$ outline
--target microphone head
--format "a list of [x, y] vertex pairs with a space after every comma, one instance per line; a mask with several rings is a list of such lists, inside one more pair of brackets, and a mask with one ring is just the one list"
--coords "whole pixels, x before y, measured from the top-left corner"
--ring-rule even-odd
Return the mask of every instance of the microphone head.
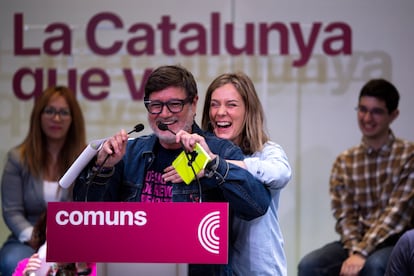
[[128, 134], [128, 135], [134, 132], [139, 132], [143, 130], [144, 129], [144, 125], [141, 123], [140, 123], [136, 125], [133, 130], [129, 131]]
[[144, 125], [141, 123], [137, 124], [134, 128], [134, 131], [137, 132], [139, 132], [143, 130], [144, 129]]
[[159, 129], [163, 131], [168, 131], [169, 129], [167, 125], [163, 123], [159, 123], [158, 126]]

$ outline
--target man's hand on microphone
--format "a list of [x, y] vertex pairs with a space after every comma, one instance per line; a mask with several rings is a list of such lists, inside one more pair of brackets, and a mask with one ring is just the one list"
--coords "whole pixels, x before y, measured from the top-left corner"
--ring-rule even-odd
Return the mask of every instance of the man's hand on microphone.
[[112, 167], [120, 161], [126, 152], [126, 148], [128, 139], [128, 135], [123, 129], [110, 138], [106, 140], [98, 154], [96, 164], [100, 167], [103, 163], [103, 167]]

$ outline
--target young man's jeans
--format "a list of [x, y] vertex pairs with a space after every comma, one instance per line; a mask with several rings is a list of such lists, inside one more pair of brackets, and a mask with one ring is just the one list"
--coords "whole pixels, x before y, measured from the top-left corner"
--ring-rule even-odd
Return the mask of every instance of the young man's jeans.
[[[342, 264], [348, 257], [348, 251], [343, 248], [342, 243], [338, 241], [330, 243], [321, 248], [311, 252], [302, 258], [298, 266], [298, 276], [338, 276], [340, 272]], [[366, 260], [364, 267], [359, 274], [361, 276], [384, 276], [389, 257], [394, 246], [386, 246], [373, 252]]]

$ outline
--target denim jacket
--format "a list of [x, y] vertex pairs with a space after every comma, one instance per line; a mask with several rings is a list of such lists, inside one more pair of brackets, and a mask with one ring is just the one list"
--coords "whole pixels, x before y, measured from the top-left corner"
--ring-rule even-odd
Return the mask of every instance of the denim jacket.
[[[270, 203], [271, 197], [265, 186], [246, 170], [236, 165], [228, 163], [224, 159], [240, 160], [244, 159], [242, 151], [230, 141], [218, 138], [211, 134], [203, 131], [194, 123], [192, 131], [204, 137], [212, 152], [219, 156], [219, 162], [214, 176], [210, 178], [204, 177], [200, 178], [203, 202], [229, 202], [230, 216], [230, 222], [233, 215], [242, 219], [249, 220], [256, 218], [265, 214]], [[75, 183], [73, 194], [75, 201], [118, 201], [135, 202], [140, 201], [146, 171], [154, 160], [155, 156], [153, 150], [158, 138], [153, 134], [132, 139], [128, 141], [126, 152], [123, 158], [112, 171], [100, 173], [92, 178], [94, 160], [85, 168]], [[173, 202], [188, 202], [195, 201], [199, 196], [200, 192], [197, 182], [194, 181], [188, 185], [181, 183], [173, 184]], [[225, 273], [214, 273], [214, 275], [228, 275]], [[233, 237], [230, 232], [230, 242]]]
[[[202, 202], [229, 202], [230, 209], [239, 217], [246, 220], [250, 220], [263, 215], [266, 211], [270, 203], [270, 193], [258, 180], [245, 169], [229, 163], [224, 159], [243, 160], [243, 153], [237, 146], [226, 140], [218, 138], [211, 134], [202, 131], [195, 123], [192, 132], [204, 136], [212, 152], [219, 156], [220, 160], [217, 172], [212, 178], [204, 177], [200, 179], [203, 195]], [[123, 158], [115, 167], [113, 171], [99, 174], [88, 184], [93, 173], [92, 167], [94, 160], [83, 171], [76, 181], [74, 189], [74, 201], [117, 201], [136, 202], [140, 200], [146, 170], [147, 170], [156, 157], [152, 151], [157, 139], [156, 135], [152, 134], [134, 139], [128, 141], [126, 152]], [[190, 202], [195, 200], [199, 194], [198, 184], [194, 181], [189, 185], [173, 184], [173, 202]]]

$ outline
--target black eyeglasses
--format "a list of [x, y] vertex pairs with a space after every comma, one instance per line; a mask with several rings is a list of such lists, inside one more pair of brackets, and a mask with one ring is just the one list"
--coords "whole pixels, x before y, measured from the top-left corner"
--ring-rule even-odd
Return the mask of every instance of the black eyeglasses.
[[387, 110], [380, 108], [372, 108], [370, 111], [367, 107], [363, 106], [359, 106], [354, 109], [360, 113], [360, 114], [365, 115], [368, 113], [372, 116], [380, 117], [386, 114], [387, 112]]
[[175, 99], [164, 102], [156, 100], [145, 100], [144, 103], [146, 108], [150, 114], [158, 114], [162, 113], [164, 105], [165, 106], [167, 106], [168, 110], [172, 113], [178, 113], [182, 111], [185, 104], [186, 104], [192, 101], [192, 97], [188, 97], [184, 99]]
[[61, 109], [57, 110], [56, 108], [49, 106], [43, 110], [43, 114], [48, 117], [51, 118], [56, 117], [54, 116], [59, 115], [60, 118], [65, 118], [65, 119], [70, 117], [71, 115], [70, 110], [68, 109]]

